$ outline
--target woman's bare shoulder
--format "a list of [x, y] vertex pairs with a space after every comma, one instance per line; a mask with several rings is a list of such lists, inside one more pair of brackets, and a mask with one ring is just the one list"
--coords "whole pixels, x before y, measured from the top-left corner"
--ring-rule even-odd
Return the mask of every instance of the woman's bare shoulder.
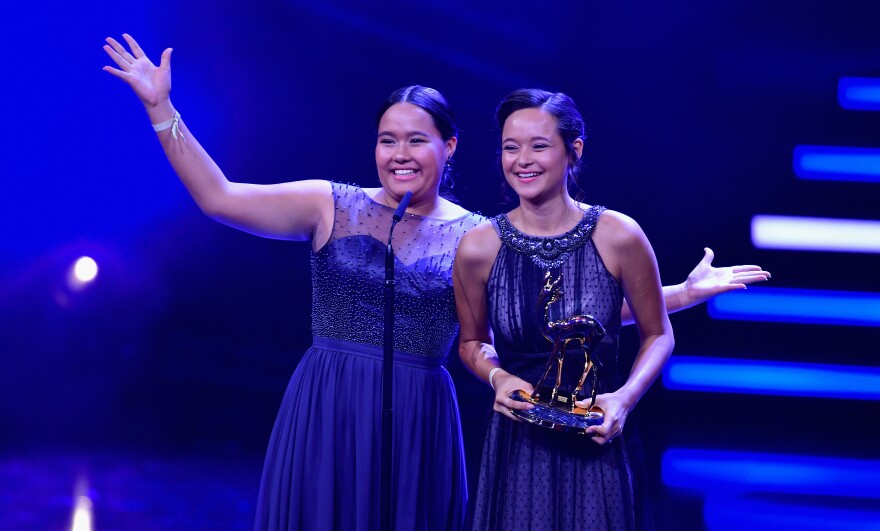
[[485, 220], [467, 231], [460, 241], [457, 252], [457, 259], [463, 259], [469, 262], [474, 263], [492, 261], [497, 254], [501, 241], [490, 220]]

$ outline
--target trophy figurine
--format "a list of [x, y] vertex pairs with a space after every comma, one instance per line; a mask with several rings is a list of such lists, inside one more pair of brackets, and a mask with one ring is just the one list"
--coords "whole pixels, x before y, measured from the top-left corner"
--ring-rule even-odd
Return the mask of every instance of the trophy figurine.
[[[529, 403], [535, 407], [528, 410], [510, 410], [514, 415], [523, 420], [550, 429], [583, 433], [587, 427], [602, 424], [604, 417], [602, 410], [595, 406], [600, 365], [591, 355], [596, 345], [606, 334], [603, 325], [591, 315], [578, 315], [551, 322], [549, 315], [550, 305], [562, 299], [562, 292], [559, 286], [562, 276], [554, 279], [548, 270], [544, 277], [545, 283], [538, 297], [538, 312], [543, 314], [541, 325], [542, 334], [554, 345], [541, 377], [534, 387], [534, 392], [528, 393], [522, 390], [515, 391], [509, 395], [512, 399]], [[584, 356], [584, 366], [579, 379], [571, 392], [561, 391], [564, 361], [569, 343], [578, 345]], [[584, 384], [590, 374], [592, 380], [589, 408], [581, 408], [575, 404], [583, 390]], [[556, 367], [555, 384], [551, 387], [544, 384], [554, 364]]]

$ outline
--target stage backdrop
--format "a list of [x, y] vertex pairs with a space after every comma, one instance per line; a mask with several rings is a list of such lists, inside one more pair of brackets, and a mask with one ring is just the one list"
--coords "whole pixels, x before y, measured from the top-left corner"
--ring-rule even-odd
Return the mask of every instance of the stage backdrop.
[[[249, 527], [263, 452], [286, 383], [310, 339], [309, 245], [261, 239], [217, 224], [203, 216], [170, 170], [142, 108], [127, 86], [104, 72], [103, 37], [132, 33], [155, 62], [165, 47], [173, 47], [173, 102], [229, 179], [265, 184], [312, 177], [375, 186], [375, 111], [391, 90], [414, 83], [435, 87], [448, 96], [461, 125], [453, 188], [462, 205], [490, 216], [512, 207], [500, 201], [494, 104], [510, 90], [526, 86], [566, 92], [576, 100], [588, 124], [582, 185], [588, 199], [636, 218], [654, 245], [664, 283], [681, 283], [709, 245], [721, 264], [756, 263], [773, 272], [773, 281], [672, 317], [677, 343], [669, 370], [646, 396], [630, 421], [640, 429], [657, 526], [662, 529], [822, 528], [876, 521], [880, 484], [877, 419], [880, 217], [880, 45], [873, 2], [575, 2], [363, 2], [158, 0], [146, 3], [19, 3], [2, 21], [3, 75], [0, 93], [4, 106], [0, 263], [0, 504], [0, 527], [59, 528], [72, 522], [75, 501], [91, 500], [96, 529]], [[462, 407], [470, 479], [474, 482], [491, 393], [463, 369], [454, 352], [449, 361]], [[91, 283], [71, 279], [71, 266], [84, 255], [94, 260], [98, 274]], [[628, 329], [620, 354], [632, 358], [638, 338]]]

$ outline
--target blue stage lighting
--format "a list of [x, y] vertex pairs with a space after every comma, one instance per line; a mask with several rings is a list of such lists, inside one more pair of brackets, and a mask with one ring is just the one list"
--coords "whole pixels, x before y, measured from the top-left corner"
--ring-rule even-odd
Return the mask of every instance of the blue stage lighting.
[[783, 362], [680, 356], [673, 356], [666, 365], [663, 372], [663, 384], [667, 389], [729, 393], [810, 396], [829, 398], [845, 398], [871, 400], [880, 400], [880, 367], [842, 366], [838, 365]]
[[801, 145], [795, 147], [793, 155], [793, 168], [796, 175], [801, 179], [850, 181], [880, 182], [880, 149], [869, 148]]
[[866, 508], [850, 508], [839, 506], [839, 499], [832, 496], [822, 497], [802, 497], [786, 502], [774, 500], [754, 499], [746, 496], [710, 495], [706, 500], [704, 507], [704, 519], [708, 528], [714, 531], [740, 531], [745, 529], [760, 530], [771, 529], [775, 531], [828, 531], [834, 529], [845, 529], [849, 531], [857, 531], [880, 530], [880, 510], [873, 510]]
[[838, 87], [838, 98], [840, 106], [846, 109], [855, 110], [880, 110], [880, 78], [867, 78], [845, 77], [839, 80]]
[[751, 288], [747, 290], [733, 291], [719, 295], [708, 302], [709, 315], [718, 319], [805, 323], [862, 326], [880, 326], [880, 294], [874, 293], [834, 291], [781, 288]]
[[865, 253], [880, 253], [880, 221], [868, 220], [836, 219], [763, 215], [757, 215], [752, 218], [751, 227], [752, 242], [758, 248]]
[[800, 455], [755, 453], [675, 448], [671, 448], [664, 453], [662, 460], [662, 478], [666, 485], [698, 490], [714, 494], [736, 492], [780, 492], [796, 494], [835, 495], [875, 499], [880, 497], [880, 461], [806, 456]]

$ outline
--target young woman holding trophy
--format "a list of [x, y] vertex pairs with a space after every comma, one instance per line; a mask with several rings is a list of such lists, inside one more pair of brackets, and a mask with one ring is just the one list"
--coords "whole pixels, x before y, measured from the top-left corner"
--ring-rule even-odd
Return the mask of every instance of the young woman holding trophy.
[[[632, 529], [636, 527], [636, 503], [624, 426], [628, 415], [658, 375], [675, 345], [653, 250], [639, 225], [625, 214], [577, 201], [569, 191], [581, 158], [584, 139], [584, 122], [568, 95], [527, 88], [511, 93], [499, 105], [495, 115], [501, 132], [500, 164], [506, 181], [519, 196], [519, 207], [470, 229], [458, 246], [453, 277], [460, 323], [460, 355], [467, 368], [495, 389], [494, 411], [485, 441], [472, 529]], [[640, 348], [627, 378], [618, 366], [618, 337], [624, 298], [638, 328]], [[560, 425], [558, 417], [565, 404], [585, 421], [578, 426]], [[562, 356], [565, 346], [579, 354], [584, 346], [586, 356]], [[580, 384], [582, 391], [570, 401]]]

